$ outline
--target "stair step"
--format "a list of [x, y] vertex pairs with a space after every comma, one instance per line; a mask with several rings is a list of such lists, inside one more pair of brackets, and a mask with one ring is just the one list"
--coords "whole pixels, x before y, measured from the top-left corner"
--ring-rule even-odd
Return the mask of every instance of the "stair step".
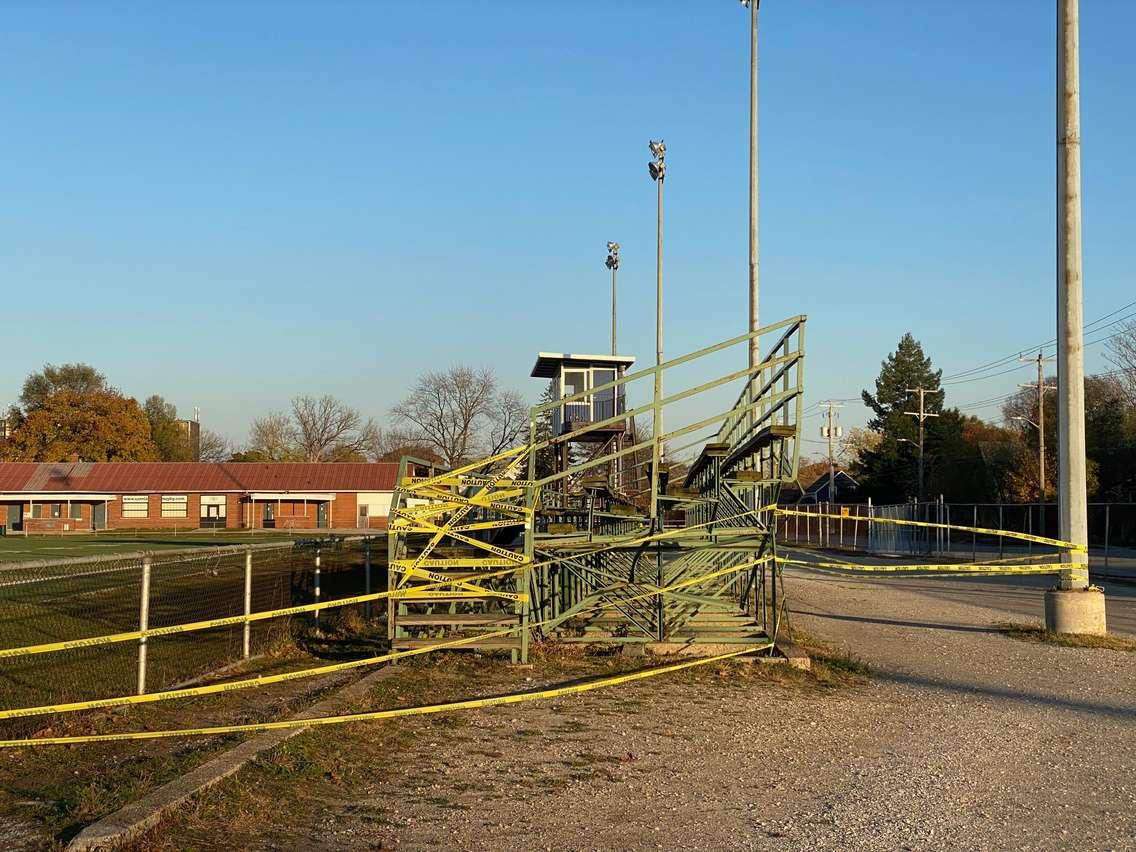
[[[508, 650], [519, 649], [521, 645], [520, 639], [514, 639], [506, 637], [497, 637], [492, 639], [476, 640], [444, 649], [453, 651], [490, 650]], [[411, 650], [432, 647], [454, 641], [457, 637], [439, 639], [422, 639], [400, 638], [392, 641], [392, 648], [396, 650]]]
[[510, 625], [517, 621], [517, 615], [508, 613], [466, 613], [452, 614], [442, 613], [420, 614], [414, 614], [396, 615], [395, 620], [397, 625], [410, 626], [437, 625]]

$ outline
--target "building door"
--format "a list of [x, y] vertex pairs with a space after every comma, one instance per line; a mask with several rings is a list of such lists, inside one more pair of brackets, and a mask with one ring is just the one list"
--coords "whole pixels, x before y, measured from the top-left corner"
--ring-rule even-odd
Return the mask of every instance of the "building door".
[[97, 503], [92, 505], [92, 530], [100, 530], [106, 528], [106, 503]]
[[328, 502], [321, 502], [317, 504], [317, 528], [326, 528], [328, 525]]
[[22, 528], [23, 504], [9, 504], [7, 514], [7, 525], [9, 530], [19, 530]]
[[366, 503], [358, 506], [358, 513], [359, 517], [358, 522], [358, 528], [363, 529], [367, 529], [369, 526], [369, 507]]
[[263, 508], [262, 526], [265, 528], [275, 528], [275, 504], [271, 502], [266, 502], [262, 504]]

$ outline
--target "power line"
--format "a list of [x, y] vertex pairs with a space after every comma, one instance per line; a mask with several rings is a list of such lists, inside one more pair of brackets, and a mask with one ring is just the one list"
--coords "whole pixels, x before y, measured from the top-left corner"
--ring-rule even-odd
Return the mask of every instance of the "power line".
[[[1037, 349], [1047, 349], [1056, 345], [1056, 337], [1044, 342], [1030, 346], [1023, 347], [1012, 354], [981, 365], [944, 376], [943, 379], [956, 379], [1004, 366], [1014, 360], [1025, 351]], [[1088, 333], [1095, 333], [1104, 329], [1096, 327], [1103, 322], [1130, 308], [1136, 307], [1136, 301], [1132, 301], [1085, 325], [1084, 330]], [[1128, 319], [1136, 317], [1136, 311], [1108, 323], [1108, 328]]]

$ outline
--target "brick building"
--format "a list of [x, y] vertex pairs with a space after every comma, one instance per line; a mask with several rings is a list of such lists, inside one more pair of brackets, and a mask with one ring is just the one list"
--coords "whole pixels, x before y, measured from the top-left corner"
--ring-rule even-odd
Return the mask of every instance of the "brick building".
[[398, 467], [397, 463], [77, 463], [0, 463], [0, 523], [12, 531], [39, 532], [65, 532], [110, 529], [272, 528], [281, 529], [385, 529]]

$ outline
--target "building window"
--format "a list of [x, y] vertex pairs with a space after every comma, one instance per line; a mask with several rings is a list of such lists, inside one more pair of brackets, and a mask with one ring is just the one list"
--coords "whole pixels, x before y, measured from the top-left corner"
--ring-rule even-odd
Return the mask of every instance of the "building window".
[[163, 495], [161, 498], [161, 518], [187, 518], [188, 497], [184, 495]]
[[63, 511], [63, 504], [59, 503], [41, 503], [34, 506], [34, 517], [41, 519], [58, 519], [62, 517]]
[[122, 498], [122, 516], [124, 519], [135, 518], [148, 518], [148, 497], [144, 495], [124, 495]]
[[82, 520], [82, 505], [77, 503], [71, 503], [69, 509], [70, 509], [69, 516], [71, 519], [78, 520]]

